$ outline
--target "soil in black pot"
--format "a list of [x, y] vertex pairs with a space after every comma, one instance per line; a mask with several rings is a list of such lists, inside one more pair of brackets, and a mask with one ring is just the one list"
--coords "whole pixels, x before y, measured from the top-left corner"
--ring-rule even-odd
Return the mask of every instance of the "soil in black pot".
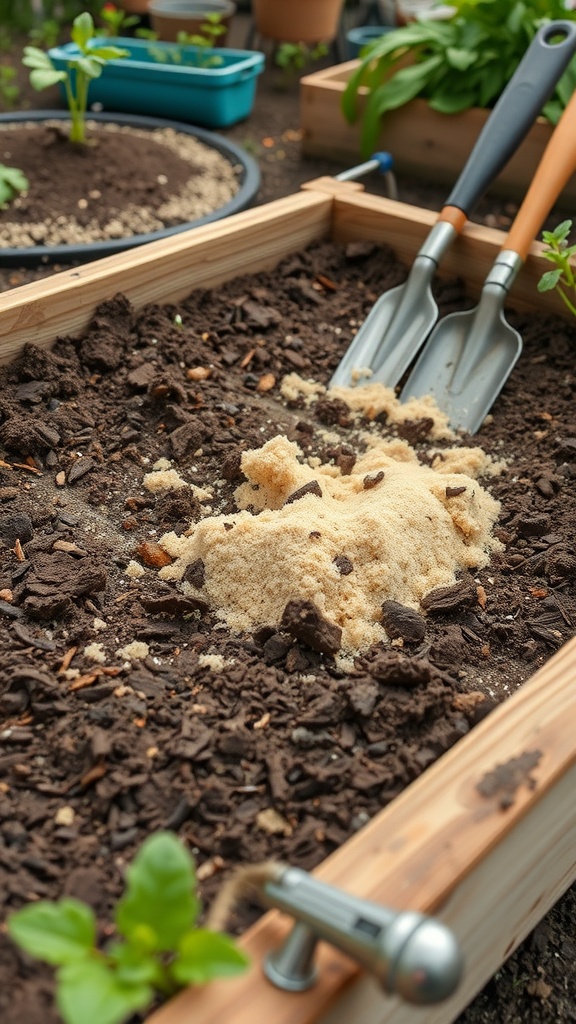
[[0, 212], [0, 249], [86, 244], [144, 234], [195, 221], [223, 207], [233, 199], [239, 189], [239, 169], [221, 153], [194, 137], [169, 127], [152, 130], [107, 122], [90, 121], [86, 144], [74, 144], [68, 140], [68, 122], [54, 120], [38, 123], [28, 121], [18, 125], [0, 124], [0, 162], [17, 168], [28, 178], [29, 188]]

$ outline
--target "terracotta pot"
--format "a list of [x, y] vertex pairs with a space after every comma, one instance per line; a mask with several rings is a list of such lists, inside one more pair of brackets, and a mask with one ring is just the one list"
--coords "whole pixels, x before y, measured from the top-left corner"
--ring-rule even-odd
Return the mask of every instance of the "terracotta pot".
[[[179, 31], [191, 34], [198, 34], [208, 15], [218, 14], [221, 19], [221, 25], [227, 29], [231, 19], [236, 11], [236, 6], [233, 0], [151, 0], [147, 5], [152, 27], [162, 41], [176, 42]], [[226, 38], [225, 33], [218, 37], [217, 42], [218, 47], [224, 45]]]
[[340, 16], [344, 5], [344, 0], [253, 0], [253, 12], [256, 30], [261, 36], [281, 42], [295, 42], [312, 43], [332, 41], [337, 35]]
[[148, 13], [148, 0], [122, 0], [121, 8], [128, 14], [145, 15]]

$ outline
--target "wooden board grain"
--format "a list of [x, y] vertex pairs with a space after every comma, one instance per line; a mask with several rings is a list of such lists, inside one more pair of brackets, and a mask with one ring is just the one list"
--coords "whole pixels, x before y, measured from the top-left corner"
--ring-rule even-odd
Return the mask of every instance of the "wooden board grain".
[[[458, 114], [446, 115], [433, 111], [424, 100], [416, 99], [397, 110], [386, 112], [376, 148], [392, 153], [396, 173], [421, 177], [425, 167], [426, 179], [451, 187], [459, 175], [488, 116], [488, 111], [475, 108]], [[360, 162], [360, 120], [350, 125], [341, 111], [341, 99], [351, 71], [358, 66], [359, 61], [351, 61], [302, 77], [300, 85], [300, 126], [302, 133], [302, 152], [307, 156], [332, 159], [343, 168]], [[517, 200], [524, 195], [552, 132], [551, 124], [539, 118], [490, 189], [491, 193], [507, 196]], [[559, 203], [567, 207], [573, 206], [576, 199], [576, 176], [565, 188]], [[365, 106], [366, 92], [364, 88], [360, 95], [358, 106], [360, 116]]]
[[[344, 242], [361, 239], [376, 241], [390, 245], [400, 259], [410, 265], [416, 252], [436, 220], [436, 214], [419, 208], [362, 193], [353, 193], [344, 202], [336, 195], [332, 233], [334, 240]], [[471, 297], [478, 298], [486, 276], [498, 252], [505, 242], [505, 233], [469, 222], [449, 249], [438, 268], [441, 277], [457, 277], [463, 280]], [[505, 306], [529, 311], [535, 309], [566, 316], [566, 309], [556, 291], [538, 293], [537, 286], [542, 274], [550, 269], [550, 263], [542, 256], [543, 244], [534, 241], [529, 256], [516, 279]]]
[[179, 234], [55, 275], [0, 295], [0, 364], [11, 360], [27, 342], [48, 348], [57, 336], [76, 335], [84, 331], [97, 304], [122, 291], [137, 309], [152, 302], [173, 302], [183, 299], [195, 288], [212, 287], [241, 274], [272, 268], [286, 255], [306, 247], [312, 240], [330, 234], [332, 203], [330, 196], [307, 191]]
[[[576, 638], [564, 646], [527, 683], [430, 768], [386, 809], [313, 872], [321, 880], [379, 904], [434, 913], [453, 928], [465, 951], [467, 967], [459, 991], [443, 1006], [419, 1009], [382, 996], [372, 981], [360, 977], [354, 965], [331, 947], [320, 945], [320, 983], [307, 993], [287, 994], [272, 988], [258, 968], [266, 952], [275, 948], [287, 924], [276, 911], [266, 914], [240, 941], [253, 958], [252, 970], [243, 978], [215, 983], [202, 990], [188, 990], [150, 1017], [148, 1024], [251, 1024], [255, 1014], [278, 1024], [348, 1023], [449, 1024], [576, 876], [576, 802], [573, 797], [576, 774]], [[517, 784], [490, 793], [488, 783], [497, 768]]]

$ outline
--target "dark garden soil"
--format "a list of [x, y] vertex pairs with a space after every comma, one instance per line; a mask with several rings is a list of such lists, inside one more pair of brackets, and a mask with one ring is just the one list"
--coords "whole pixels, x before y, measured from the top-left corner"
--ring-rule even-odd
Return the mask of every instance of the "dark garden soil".
[[0, 162], [20, 169], [30, 184], [25, 194], [16, 198], [0, 216], [1, 248], [84, 244], [144, 234], [198, 219], [227, 204], [239, 190], [238, 169], [223, 155], [195, 138], [166, 127], [151, 131], [124, 125], [88, 122], [87, 145], [73, 145], [68, 138], [68, 122], [49, 121], [39, 125], [29, 121], [15, 128], [0, 126]]
[[[191, 598], [157, 577], [166, 557], [156, 541], [166, 530], [184, 531], [204, 513], [191, 488], [157, 495], [143, 489], [143, 476], [161, 456], [199, 487], [219, 482], [218, 512], [233, 514], [241, 453], [283, 432], [306, 453], [334, 463], [362, 448], [345, 405], [325, 399], [307, 409], [280, 401], [279, 382], [289, 371], [326, 381], [349, 337], [349, 322], [363, 317], [376, 296], [403, 274], [390, 252], [363, 245], [341, 249], [327, 242], [286, 260], [277, 272], [241, 279], [215, 292], [197, 293], [179, 307], [150, 307], [136, 314], [121, 296], [101, 306], [84, 338], [59, 340], [51, 354], [30, 347], [0, 374], [1, 704], [0, 856], [6, 913], [31, 899], [73, 894], [91, 902], [104, 922], [122, 886], [122, 870], [146, 835], [157, 828], [175, 829], [197, 853], [204, 900], [209, 901], [232, 864], [275, 857], [309, 869], [334, 850], [573, 635], [576, 616], [576, 555], [573, 544], [576, 462], [573, 358], [576, 330], [550, 318], [511, 316], [525, 338], [525, 352], [489, 423], [473, 441], [510, 466], [488, 486], [503, 505], [497, 529], [505, 548], [484, 571], [464, 575], [460, 583], [409, 622], [392, 620], [389, 634], [404, 639], [403, 647], [380, 643], [346, 672], [322, 652], [321, 621], [303, 634], [296, 624], [272, 622], [246, 635], [232, 635], [202, 599], [202, 564], [190, 575], [200, 590]], [[557, 924], [540, 926], [514, 964], [497, 1019], [508, 1022], [573, 1020], [572, 940]], [[4, 1023], [53, 1024], [50, 975], [2, 941], [0, 1015]], [[427, 459], [429, 421], [394, 427], [381, 423], [382, 436], [402, 435]], [[442, 313], [462, 303], [461, 289], [453, 283], [439, 288]], [[543, 972], [533, 970], [533, 953], [550, 944], [554, 953]], [[149, 646], [145, 658], [131, 661], [120, 651], [135, 640]], [[480, 1011], [461, 1020], [479, 1021], [498, 987], [497, 980], [479, 998]], [[325, 324], [342, 326], [341, 343], [328, 343]], [[134, 559], [147, 569], [141, 580], [128, 570]], [[325, 427], [340, 434], [341, 443], [326, 444]], [[234, 922], [242, 928], [253, 916], [248, 908]]]
[[[273, 856], [310, 869], [347, 838], [573, 636], [576, 611], [574, 350], [576, 330], [555, 319], [509, 315], [524, 337], [524, 353], [487, 426], [474, 439], [485, 451], [510, 460], [508, 471], [486, 484], [503, 505], [498, 529], [505, 550], [450, 594], [447, 604], [422, 614], [423, 640], [370, 650], [348, 674], [314, 648], [314, 631], [304, 639], [276, 624], [242, 637], [218, 627], [213, 611], [157, 579], [158, 539], [167, 529], [183, 532], [203, 511], [189, 489], [155, 496], [142, 488], [142, 476], [161, 455], [196, 485], [223, 481], [218, 510], [233, 513], [240, 453], [282, 432], [325, 461], [340, 457], [321, 437], [327, 426], [340, 433], [345, 448], [360, 450], [357, 434], [342, 406], [288, 407], [279, 397], [279, 381], [289, 371], [325, 381], [340, 356], [318, 325], [341, 324], [344, 348], [352, 319], [361, 319], [377, 295], [404, 275], [389, 252], [323, 245], [286, 261], [279, 273], [244, 279], [181, 304], [182, 328], [174, 324], [175, 306], [134, 313], [120, 297], [101, 309], [84, 339], [61, 339], [51, 355], [31, 348], [0, 376], [0, 872], [4, 915], [31, 899], [73, 894], [94, 905], [103, 926], [122, 887], [122, 871], [144, 838], [157, 828], [173, 828], [197, 853], [204, 901], [209, 902], [232, 865]], [[461, 1024], [565, 1024], [576, 1021], [575, 889], [570, 890], [459, 1018]], [[263, 174], [260, 203], [297, 191], [300, 182], [342, 169], [326, 161], [300, 159], [296, 88], [278, 91], [277, 74], [268, 71], [259, 84], [255, 111], [249, 121], [224, 133], [257, 155]], [[0, 1018], [4, 1024], [56, 1024], [51, 973], [20, 954], [0, 932]], [[445, 193], [414, 181], [399, 181], [401, 199], [439, 210]], [[485, 201], [477, 219], [505, 229], [516, 211], [512, 203]], [[55, 267], [0, 270], [0, 291], [54, 272]], [[463, 303], [460, 284], [440, 287], [442, 313]], [[135, 640], [148, 644], [148, 656], [130, 664], [116, 652]], [[33, 94], [23, 86], [21, 107], [56, 106], [54, 95]], [[427, 458], [426, 423], [409, 430], [409, 441]], [[258, 913], [248, 906], [232, 922], [239, 931]], [[142, 581], [125, 573], [133, 558], [147, 567]], [[105, 662], [91, 660], [84, 648], [101, 643]], [[369, 190], [383, 191], [382, 182], [370, 178]]]

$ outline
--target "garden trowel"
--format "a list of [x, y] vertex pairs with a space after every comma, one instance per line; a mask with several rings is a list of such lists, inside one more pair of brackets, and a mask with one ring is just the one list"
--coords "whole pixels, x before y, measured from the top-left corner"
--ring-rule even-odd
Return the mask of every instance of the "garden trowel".
[[433, 330], [401, 393], [401, 399], [432, 394], [440, 408], [448, 414], [450, 425], [474, 433], [479, 427], [512, 370], [522, 350], [522, 336], [505, 321], [503, 310], [504, 301], [528, 253], [531, 243], [560, 193], [576, 169], [576, 91], [564, 112], [549, 142], [514, 222], [484, 284], [478, 306], [471, 310], [447, 315]]
[[428, 237], [418, 253], [405, 283], [384, 293], [377, 301], [359, 330], [332, 377], [329, 386], [357, 384], [364, 378], [395, 387], [417, 354], [437, 319], [438, 311], [430, 286], [439, 262], [490, 184], [509, 160], [537, 117], [576, 50], [576, 23], [559, 19], [540, 28], [485, 124], [457, 182]]

